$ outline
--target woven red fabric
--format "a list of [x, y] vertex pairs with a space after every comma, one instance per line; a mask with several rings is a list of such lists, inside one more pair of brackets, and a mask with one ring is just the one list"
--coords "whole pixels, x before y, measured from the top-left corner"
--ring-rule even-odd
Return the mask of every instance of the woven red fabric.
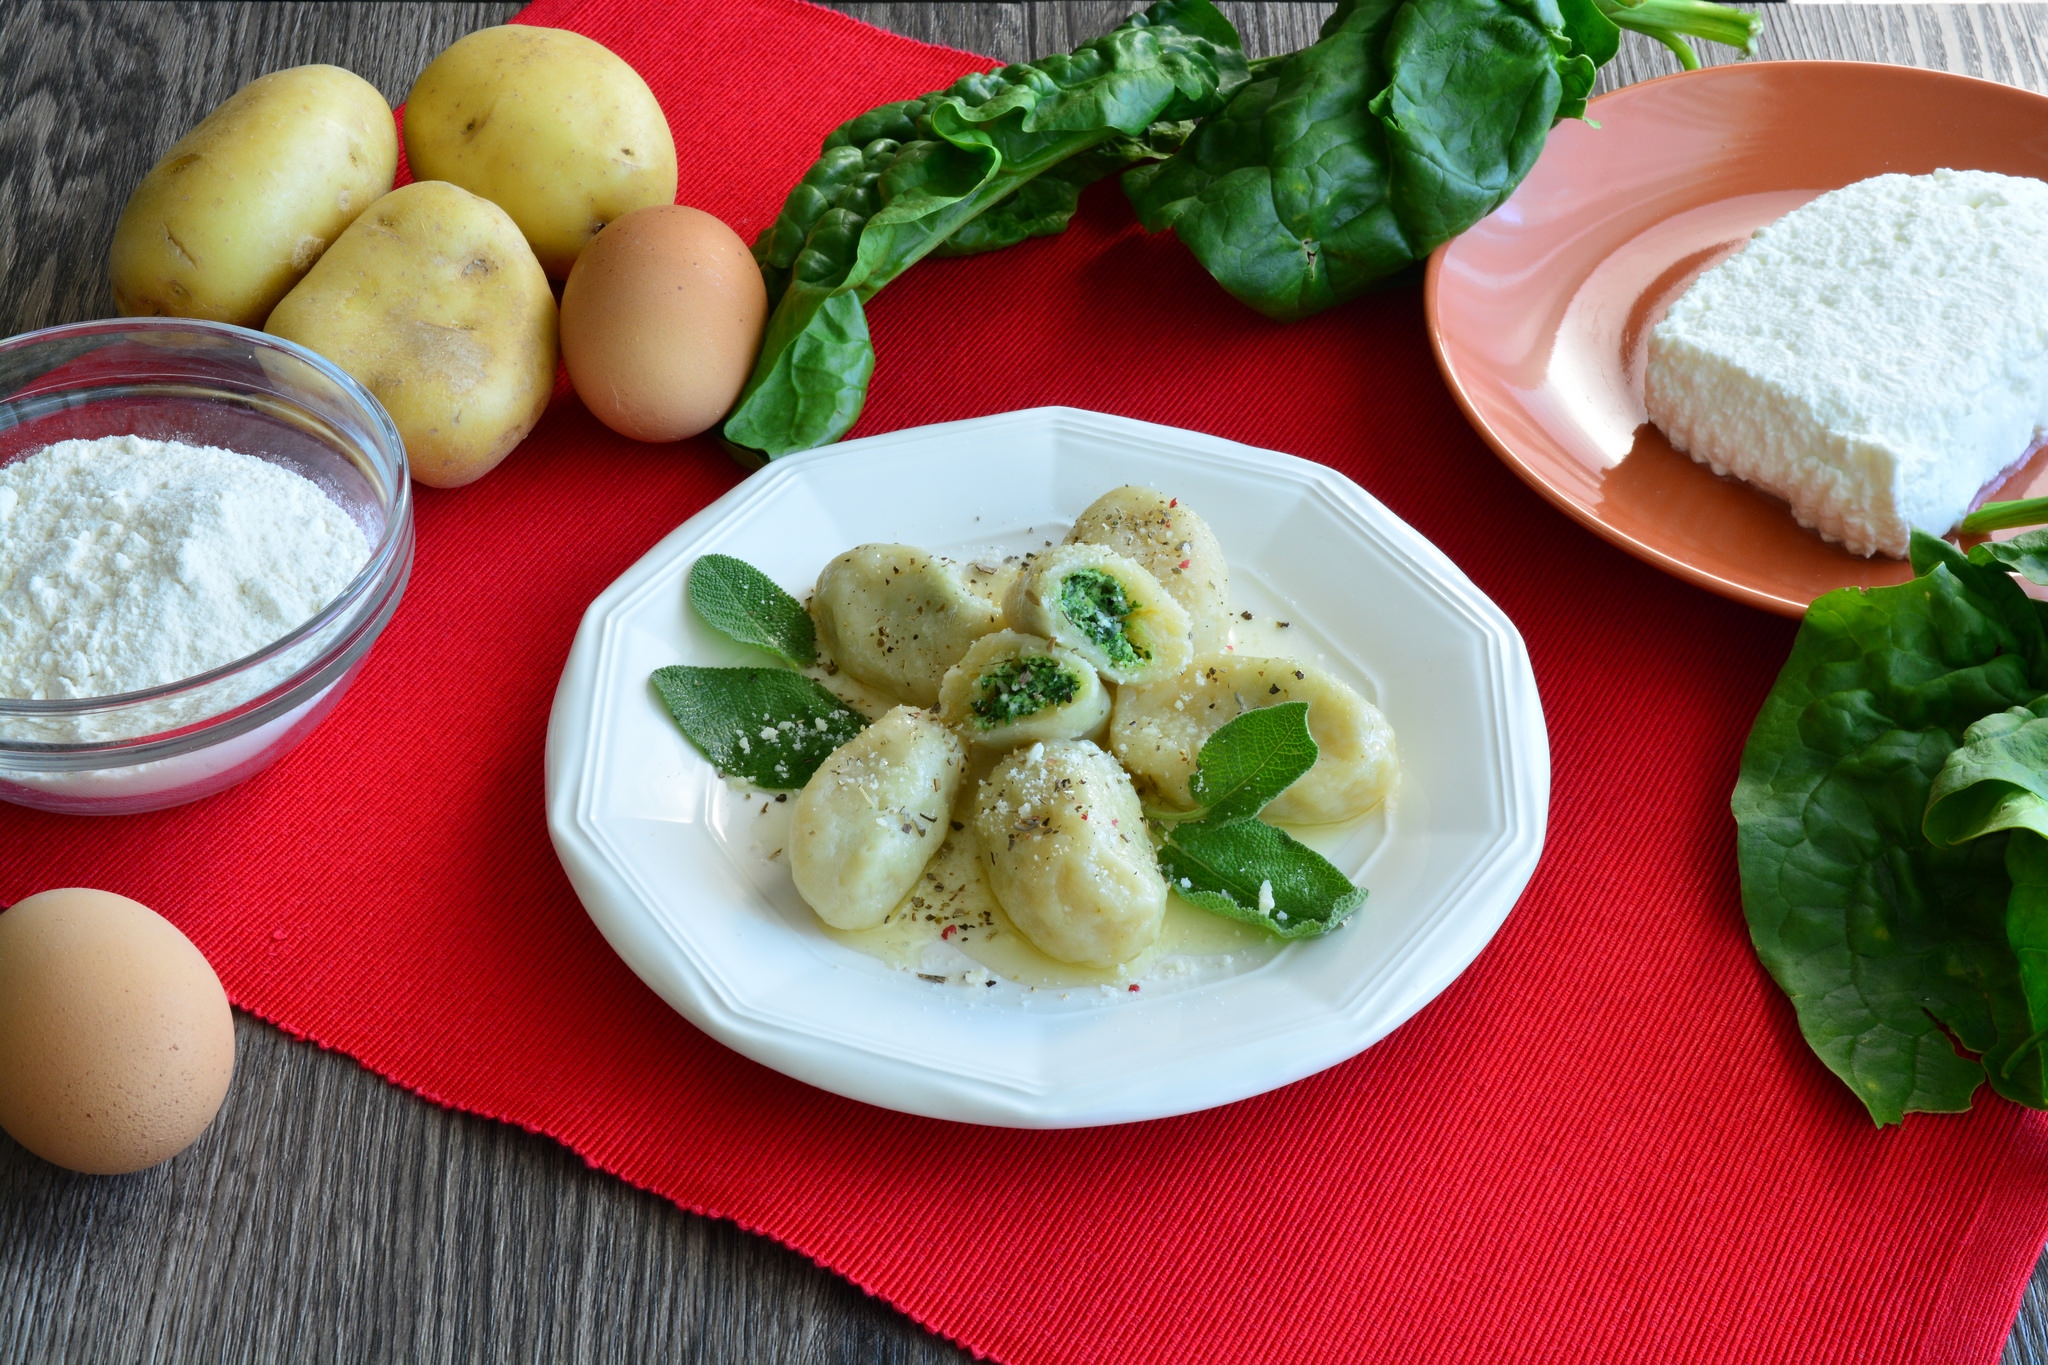
[[[664, 534], [742, 476], [708, 441], [655, 449], [615, 438], [564, 397], [516, 457], [472, 488], [419, 492], [417, 567], [404, 605], [351, 693], [321, 729], [274, 770], [194, 807], [98, 821], [0, 808], [0, 901], [53, 885], [92, 884], [140, 898], [181, 924], [215, 963], [236, 1003], [428, 1097], [556, 1136], [603, 1170], [795, 1246], [967, 1346], [1006, 1361], [1993, 1361], [2048, 1227], [2048, 1122], [1985, 1095], [1969, 1117], [1922, 1117], [1880, 1132], [1811, 1054], [1749, 948], [1739, 908], [1727, 800], [1743, 735], [1789, 645], [1793, 626], [1665, 577], [1588, 535], [1520, 484], [1466, 426], [1433, 369], [1416, 288], [1397, 289], [1290, 327], [1267, 323], [1222, 296], [1173, 241], [1143, 235], [1113, 187], [1102, 187], [1065, 236], [977, 259], [922, 264], [871, 306], [880, 363], [861, 433], [1061, 403], [1199, 429], [1342, 468], [1441, 547], [1518, 622], [1532, 653], [1551, 731], [1555, 791], [1545, 857], [1520, 905], [1470, 970], [1405, 1027], [1353, 1061], [1272, 1094], [1180, 1119], [1080, 1132], [1002, 1132], [903, 1117], [814, 1091], [737, 1057], [687, 1026], [628, 973], [593, 930], [555, 863], [542, 819], [542, 738], [556, 678], [585, 604]], [[910, 43], [792, 0], [544, 0], [523, 18], [587, 32], [633, 61], [663, 98], [678, 137], [684, 199], [753, 237], [830, 127], [859, 109], [941, 85], [982, 59]]]

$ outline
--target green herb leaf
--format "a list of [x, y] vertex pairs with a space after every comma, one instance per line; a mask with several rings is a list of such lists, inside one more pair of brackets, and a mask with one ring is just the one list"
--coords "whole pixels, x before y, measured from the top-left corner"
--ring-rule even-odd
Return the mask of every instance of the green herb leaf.
[[690, 604], [707, 623], [741, 644], [760, 646], [800, 668], [816, 662], [815, 626], [802, 604], [759, 570], [741, 559], [721, 554], [705, 554], [696, 560], [688, 573], [686, 593]]
[[1196, 770], [1190, 782], [1190, 793], [1206, 820], [1215, 823], [1254, 816], [1313, 766], [1319, 752], [1307, 726], [1307, 702], [1289, 702], [1240, 714], [1214, 732], [1198, 753]]
[[1320, 935], [1338, 926], [1365, 901], [1366, 894], [1323, 857], [1282, 830], [1253, 818], [1219, 822], [1197, 821], [1174, 826], [1158, 853], [1160, 869], [1177, 895], [1203, 909], [1263, 927], [1282, 938], [1295, 939]]
[[2025, 532], [2009, 540], [1984, 543], [1972, 549], [1968, 557], [1971, 563], [1983, 565], [1997, 564], [2020, 574], [2036, 584], [2048, 585], [2048, 530]]
[[717, 668], [677, 665], [656, 670], [650, 677], [655, 690], [685, 734], [721, 772], [742, 777], [770, 790], [802, 788], [825, 757], [864, 728], [867, 721], [811, 678], [779, 668]]

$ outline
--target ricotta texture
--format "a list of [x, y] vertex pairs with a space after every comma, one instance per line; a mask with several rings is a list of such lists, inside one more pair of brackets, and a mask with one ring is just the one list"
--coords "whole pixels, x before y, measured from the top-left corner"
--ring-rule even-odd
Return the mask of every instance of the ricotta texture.
[[1799, 522], [1858, 554], [1906, 555], [1912, 527], [1938, 534], [1951, 530], [1986, 484], [2021, 460], [2048, 420], [2048, 183], [1978, 171], [1939, 170], [1925, 176], [1883, 175], [1828, 193], [1758, 231], [1744, 248], [1697, 279], [1650, 333], [1645, 381], [1648, 415], [1678, 450], [1785, 499]]

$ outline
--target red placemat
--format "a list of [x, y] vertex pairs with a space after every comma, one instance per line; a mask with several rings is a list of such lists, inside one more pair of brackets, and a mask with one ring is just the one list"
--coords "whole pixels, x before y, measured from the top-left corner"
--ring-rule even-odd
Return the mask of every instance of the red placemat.
[[[1394, 290], [1290, 327], [1268, 323], [1225, 299], [1171, 240], [1145, 237], [1112, 187], [1098, 187], [1067, 235], [984, 258], [922, 264], [870, 308], [880, 363], [860, 435], [1050, 403], [1097, 408], [1313, 457], [1347, 472], [1440, 546], [1516, 620], [1530, 645], [1551, 731], [1554, 800], [1546, 856], [1522, 902], [1473, 968], [1411, 1022], [1354, 1061], [1267, 1096], [1177, 1120], [1078, 1132], [1002, 1132], [897, 1116], [806, 1088], [737, 1057], [684, 1024], [622, 967], [589, 924], [553, 860], [542, 813], [542, 741], [555, 680], [585, 604], [661, 536], [741, 477], [709, 442], [650, 449], [611, 436], [564, 398], [521, 452], [477, 486], [419, 493], [417, 566], [406, 601], [350, 696], [299, 750], [258, 779], [190, 808], [99, 822], [0, 808], [0, 902], [57, 884], [102, 885], [158, 907], [200, 943], [238, 1004], [433, 1099], [549, 1133], [623, 1179], [787, 1242], [972, 1348], [1008, 1361], [1694, 1360], [1995, 1360], [2048, 1225], [2048, 1125], [2001, 1102], [1880, 1132], [1800, 1042], [1790, 1010], [1750, 954], [1738, 904], [1727, 801], [1742, 736], [1789, 645], [1793, 626], [1676, 583], [1587, 535], [1515, 481], [1464, 424], [1433, 370], [1416, 289]], [[753, 236], [830, 127], [859, 109], [941, 85], [980, 60], [902, 40], [790, 0], [544, 0], [523, 18], [584, 31], [630, 59], [662, 96], [678, 137], [683, 198]]]

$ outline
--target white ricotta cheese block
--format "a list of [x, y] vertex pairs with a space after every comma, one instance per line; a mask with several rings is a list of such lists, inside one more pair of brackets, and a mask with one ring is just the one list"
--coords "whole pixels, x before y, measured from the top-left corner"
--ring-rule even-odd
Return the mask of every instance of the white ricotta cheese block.
[[2048, 421], [2048, 183], [1986, 172], [1939, 170], [1924, 176], [1883, 175], [1828, 193], [1759, 230], [1745, 247], [1695, 280], [1650, 333], [1645, 384], [1647, 413], [1676, 449], [1785, 499], [1799, 522], [1855, 553], [1905, 556], [1914, 526], [1939, 535], [1954, 527], [1986, 484], [2020, 461]]

